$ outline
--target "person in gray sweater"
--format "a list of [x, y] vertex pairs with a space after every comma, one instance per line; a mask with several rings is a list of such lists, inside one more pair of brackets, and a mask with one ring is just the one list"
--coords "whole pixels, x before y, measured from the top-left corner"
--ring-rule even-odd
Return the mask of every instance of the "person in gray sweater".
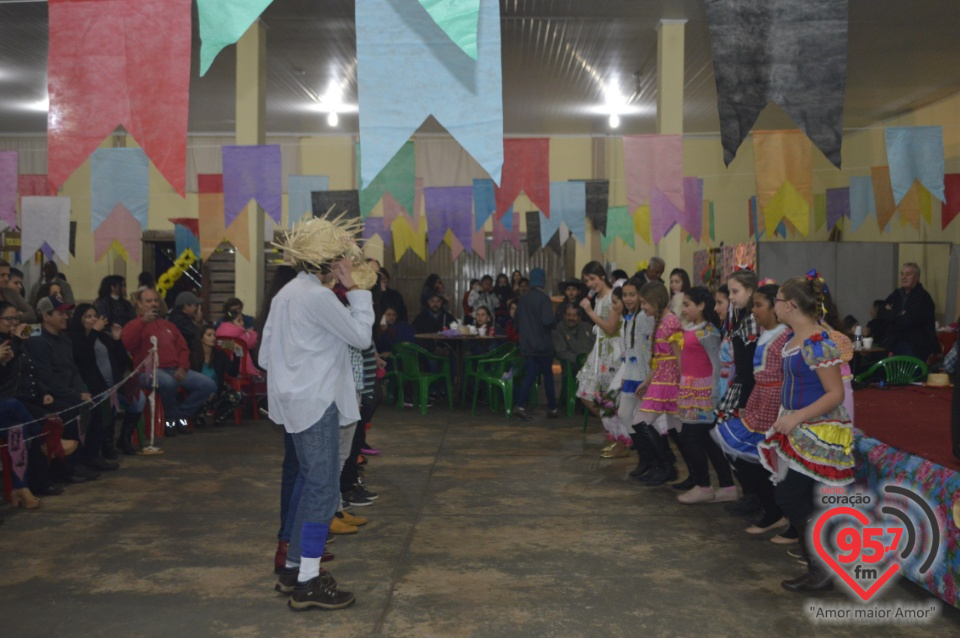
[[565, 308], [561, 322], [554, 328], [552, 333], [555, 355], [565, 366], [574, 364], [577, 357], [582, 354], [589, 354], [592, 350], [595, 338], [592, 327], [581, 319], [581, 311], [578, 307], [570, 305]]
[[529, 421], [533, 418], [526, 412], [526, 407], [532, 387], [538, 377], [542, 376], [548, 404], [547, 418], [559, 418], [557, 407], [552, 367], [554, 355], [554, 348], [552, 336], [554, 317], [552, 302], [543, 290], [546, 283], [544, 269], [536, 268], [530, 272], [530, 290], [520, 297], [514, 319], [519, 335], [520, 354], [525, 358], [525, 374], [516, 398], [516, 407], [514, 413], [520, 420]]

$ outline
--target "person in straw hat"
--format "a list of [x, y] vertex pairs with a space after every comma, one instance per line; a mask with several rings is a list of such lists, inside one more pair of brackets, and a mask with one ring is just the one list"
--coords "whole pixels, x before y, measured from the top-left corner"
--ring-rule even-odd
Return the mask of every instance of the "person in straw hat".
[[[277, 246], [299, 273], [273, 299], [262, 337], [258, 363], [267, 371], [269, 417], [290, 432], [305, 483], [297, 510], [287, 561], [276, 590], [291, 594], [288, 605], [298, 611], [312, 608], [339, 609], [355, 603], [354, 594], [339, 590], [334, 578], [319, 568], [330, 526], [340, 502], [339, 429], [360, 419], [349, 348], [365, 349], [371, 345], [374, 313], [370, 290], [376, 279], [376, 272], [364, 259], [355, 237], [362, 224], [359, 219], [315, 218], [298, 223]], [[349, 308], [340, 302], [334, 292], [321, 283], [321, 278], [331, 275], [346, 288]]]

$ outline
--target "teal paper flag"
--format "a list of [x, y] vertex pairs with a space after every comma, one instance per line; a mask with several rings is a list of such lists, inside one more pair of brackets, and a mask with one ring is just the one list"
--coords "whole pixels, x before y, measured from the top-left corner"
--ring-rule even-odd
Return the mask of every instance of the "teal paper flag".
[[849, 195], [850, 201], [849, 205], [850, 231], [856, 231], [870, 215], [876, 215], [876, 206], [872, 178], [868, 176], [856, 176], [850, 178]]
[[432, 115], [480, 165], [495, 182], [499, 184], [504, 154], [500, 22], [500, 0], [479, 0], [478, 59], [467, 57], [417, 3], [392, 0], [356, 0], [357, 66], [360, 142], [363, 149], [362, 182], [370, 184], [427, 117]]
[[[474, 203], [475, 231], [479, 231], [494, 212], [496, 207], [495, 194], [495, 189], [493, 181], [489, 179], [474, 179], [474, 189], [473, 193]], [[505, 224], [509, 229], [509, 218]]]
[[365, 185], [362, 177], [360, 144], [356, 144], [358, 186], [360, 190], [360, 204], [361, 216], [365, 219], [385, 193], [389, 192], [400, 204], [407, 211], [412, 214], [414, 210], [414, 200], [416, 184], [415, 167], [415, 148], [413, 142], [406, 142], [377, 176], [369, 186]]
[[144, 151], [139, 148], [109, 148], [95, 150], [90, 159], [91, 218], [92, 230], [96, 230], [113, 211], [116, 205], [121, 202], [145, 230], [148, 225], [149, 183], [149, 161]]
[[609, 207], [607, 214], [606, 233], [601, 236], [601, 248], [604, 253], [616, 237], [620, 238], [633, 249], [635, 245], [634, 238], [634, 225], [632, 217], [627, 206]]
[[945, 201], [944, 184], [944, 153], [943, 130], [941, 126], [918, 126], [914, 127], [893, 127], [884, 129], [891, 183], [894, 195], [894, 201], [898, 205], [912, 186], [914, 181], [918, 180], [934, 196], [941, 201]]
[[419, 0], [420, 3], [437, 24], [450, 38], [454, 43], [470, 57], [475, 60], [477, 59], [477, 36], [479, 13], [479, 0]]
[[201, 43], [200, 62], [200, 76], [205, 75], [215, 58], [222, 49], [237, 42], [240, 38], [271, 3], [273, 0], [197, 0]]

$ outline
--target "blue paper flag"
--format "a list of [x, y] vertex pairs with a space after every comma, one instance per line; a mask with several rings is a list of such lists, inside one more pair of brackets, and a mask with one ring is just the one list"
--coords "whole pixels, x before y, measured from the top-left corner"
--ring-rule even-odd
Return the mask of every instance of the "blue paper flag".
[[288, 215], [290, 226], [299, 221], [304, 217], [313, 215], [312, 200], [312, 191], [329, 191], [329, 177], [325, 176], [299, 175], [289, 175], [288, 180]]
[[142, 228], [146, 229], [148, 225], [149, 187], [149, 161], [144, 151], [138, 148], [113, 148], [109, 149], [98, 149], [92, 154], [90, 162], [91, 174], [91, 212], [92, 230], [96, 230], [105, 219], [110, 215], [117, 203], [121, 203], [140, 223]]
[[876, 208], [872, 178], [868, 176], [858, 176], [850, 178], [849, 194], [850, 200], [850, 231], [856, 231], [869, 216], [876, 214]]
[[184, 251], [188, 249], [192, 250], [197, 259], [201, 255], [199, 238], [188, 228], [181, 224], [174, 224], [175, 234], [175, 251], [177, 256], [182, 255]]
[[775, 232], [780, 236], [786, 238], [787, 236], [787, 229], [784, 221], [782, 219], [777, 227]]
[[503, 161], [503, 120], [500, 28], [500, 6], [498, 0], [481, 0], [478, 28], [478, 60], [466, 56], [418, 3], [389, 0], [356, 0], [356, 15], [360, 138], [363, 149], [363, 182], [370, 184], [427, 117], [433, 115], [498, 184]]
[[581, 181], [577, 182], [562, 182], [550, 183], [550, 217], [541, 217], [542, 235], [549, 239], [559, 228], [561, 223], [565, 224], [570, 233], [575, 236], [581, 244], [585, 244], [586, 210], [586, 182]]
[[507, 230], [512, 230], [512, 226], [514, 215], [514, 210], [512, 204], [499, 221]]
[[[479, 231], [483, 226], [487, 220], [495, 211], [496, 206], [495, 195], [495, 188], [493, 180], [487, 179], [474, 179], [474, 189], [473, 193], [475, 225], [475, 231]], [[508, 220], [505, 224], [510, 224]]]
[[898, 205], [917, 179], [937, 199], [945, 203], [944, 180], [944, 153], [943, 130], [941, 126], [919, 126], [915, 127], [893, 127], [884, 129], [889, 168], [895, 203]]

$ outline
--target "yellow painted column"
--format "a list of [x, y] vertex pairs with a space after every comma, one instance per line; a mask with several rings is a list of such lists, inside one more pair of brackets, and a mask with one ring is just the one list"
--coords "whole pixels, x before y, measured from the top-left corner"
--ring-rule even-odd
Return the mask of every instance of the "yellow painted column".
[[[683, 134], [684, 88], [684, 44], [686, 19], [662, 19], [658, 25], [657, 74], [658, 95], [657, 102], [657, 134]], [[681, 231], [677, 225], [656, 247], [655, 254], [665, 260], [667, 267], [667, 274], [675, 267], [681, 267]]]
[[[266, 114], [266, 33], [265, 28], [258, 19], [237, 42], [236, 87], [236, 145], [261, 145], [265, 143]], [[264, 287], [264, 211], [256, 202], [249, 202], [248, 207], [249, 239], [251, 260], [247, 261], [240, 253], [236, 252], [235, 293], [244, 303], [246, 308], [259, 309]]]

